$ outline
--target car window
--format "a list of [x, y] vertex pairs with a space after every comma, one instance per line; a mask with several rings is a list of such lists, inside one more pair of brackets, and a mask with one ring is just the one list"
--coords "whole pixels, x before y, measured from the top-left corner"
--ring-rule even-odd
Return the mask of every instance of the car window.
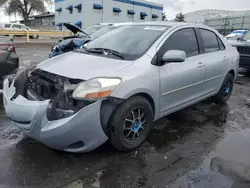
[[11, 24], [5, 24], [4, 28], [5, 27], [6, 28], [10, 28], [11, 26]]
[[217, 37], [217, 38], [219, 45], [220, 50], [225, 50], [225, 46], [219, 37]]
[[91, 35], [91, 38], [92, 40], [97, 38], [114, 29], [116, 28], [114, 27], [107, 26], [109, 27], [105, 27], [97, 31]]
[[203, 39], [205, 51], [205, 53], [208, 53], [218, 51], [220, 50], [219, 45], [216, 34], [214, 32], [204, 29], [200, 29], [201, 35]]
[[12, 28], [16, 28], [21, 29], [21, 26], [19, 25], [13, 25]]
[[132, 25], [130, 26], [118, 27], [118, 28], [111, 31], [105, 34], [94, 40], [87, 45], [87, 49], [100, 48], [110, 49], [116, 51], [130, 59], [136, 59], [142, 56], [152, 45], [162, 34], [170, 28], [169, 26], [158, 26], [136, 25]]
[[27, 27], [23, 25], [21, 25], [21, 28], [25, 30], [29, 30], [28, 27]]
[[242, 39], [246, 41], [250, 40], [250, 31], [246, 33]]
[[104, 27], [107, 27], [103, 25], [93, 25], [89, 27], [84, 30], [84, 31], [87, 35], [91, 35], [97, 31]]
[[199, 54], [199, 50], [198, 45], [197, 38], [193, 28], [186, 28], [188, 29], [183, 29], [176, 32], [171, 35], [163, 45], [160, 50], [160, 56], [163, 57], [163, 56], [167, 51], [172, 50], [181, 50], [186, 52], [187, 57], [191, 57]]

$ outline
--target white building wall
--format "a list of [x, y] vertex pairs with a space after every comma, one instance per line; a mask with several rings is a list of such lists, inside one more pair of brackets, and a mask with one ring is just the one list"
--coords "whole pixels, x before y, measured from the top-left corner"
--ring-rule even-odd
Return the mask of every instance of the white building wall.
[[[109, 22], [113, 23], [122, 22], [132, 22], [153, 21], [157, 21], [161, 20], [162, 14], [163, 5], [155, 3], [142, 0], [121, 0], [123, 1], [115, 0], [59, 0], [55, 0], [55, 9], [62, 8], [62, 12], [55, 11], [55, 20], [56, 24], [64, 22], [76, 23], [78, 21], [82, 21], [82, 27], [85, 28], [91, 25], [104, 22]], [[82, 11], [80, 14], [76, 8], [73, 8], [73, 12], [71, 15], [66, 8], [71, 5], [75, 6], [81, 3], [82, 5]], [[102, 10], [98, 10], [93, 8], [93, 4], [100, 4], [103, 8]], [[145, 20], [141, 20], [140, 12], [145, 12], [148, 16], [145, 17]], [[113, 7], [120, 8], [122, 12], [118, 13], [113, 12]], [[135, 15], [130, 15], [126, 12], [129, 10], [133, 10], [135, 13]], [[156, 14], [160, 17], [156, 19], [152, 18], [152, 14]], [[59, 27], [56, 28], [59, 29]]]
[[78, 18], [80, 22], [81, 20], [84, 28], [85, 28], [91, 25], [101, 23], [103, 22], [103, 10], [105, 9], [98, 10], [93, 8], [93, 4], [98, 4], [102, 6], [103, 6], [102, 1], [103, 0], [81, 0], [83, 4], [83, 9], [84, 17], [82, 18]]

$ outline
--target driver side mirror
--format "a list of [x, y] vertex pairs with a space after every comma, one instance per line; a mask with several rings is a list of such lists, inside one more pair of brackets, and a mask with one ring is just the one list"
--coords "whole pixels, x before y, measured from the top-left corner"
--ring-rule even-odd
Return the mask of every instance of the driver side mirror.
[[186, 59], [186, 53], [184, 51], [178, 50], [171, 50], [167, 51], [164, 55], [162, 59], [162, 61], [168, 63], [166, 62], [172, 63], [170, 62], [174, 63], [172, 62], [179, 62], [177, 63], [184, 62]]

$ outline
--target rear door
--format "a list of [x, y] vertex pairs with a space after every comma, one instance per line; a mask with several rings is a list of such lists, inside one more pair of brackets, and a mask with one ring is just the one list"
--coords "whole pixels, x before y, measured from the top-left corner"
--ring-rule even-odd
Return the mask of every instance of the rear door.
[[224, 44], [223, 43], [219, 37], [213, 31], [205, 29], [199, 28], [200, 39], [201, 39], [203, 46], [202, 51], [203, 49], [203, 53], [202, 58], [206, 68], [205, 77], [205, 84], [204, 95], [208, 95], [215, 92], [220, 88], [225, 75], [225, 71], [227, 70], [229, 61], [227, 55]]

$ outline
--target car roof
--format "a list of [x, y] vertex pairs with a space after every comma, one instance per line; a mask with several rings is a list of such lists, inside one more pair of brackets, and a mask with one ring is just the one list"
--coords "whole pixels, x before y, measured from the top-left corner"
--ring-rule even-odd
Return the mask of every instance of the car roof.
[[211, 27], [206, 25], [193, 23], [181, 22], [164, 21], [153, 21], [151, 22], [144, 22], [134, 23], [134, 25], [155, 26], [164, 26], [173, 28], [184, 27], [182, 26], [189, 27], [197, 27], [210, 30], [217, 33], [219, 32], [217, 31]]
[[123, 23], [115, 23], [111, 25], [115, 27], [116, 27], [129, 25], [133, 25], [135, 23], [133, 22], [125, 22]]
[[205, 25], [193, 23], [179, 22], [162, 21], [153, 21], [151, 22], [145, 22], [133, 23], [136, 25], [147, 25], [162, 26], [167, 26], [171, 27], [182, 26], [203, 26]]
[[24, 25], [26, 24], [16, 23], [5, 23], [2, 25], [10, 24], [11, 25], [15, 24], [16, 25]]

